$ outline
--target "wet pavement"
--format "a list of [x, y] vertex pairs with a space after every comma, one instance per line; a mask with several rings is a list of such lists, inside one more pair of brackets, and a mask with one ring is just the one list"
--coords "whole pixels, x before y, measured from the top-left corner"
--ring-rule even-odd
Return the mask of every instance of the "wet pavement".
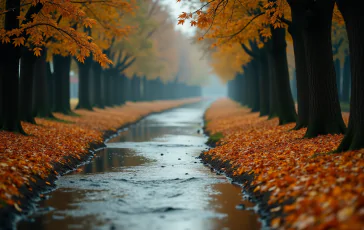
[[244, 229], [252, 230], [261, 228], [257, 215], [252, 211], [253, 205], [243, 199], [240, 187], [232, 184], [223, 176], [214, 174], [195, 157], [208, 147], [204, 144], [207, 139], [201, 132], [203, 114], [209, 103], [205, 102], [185, 106], [162, 113], [149, 116], [126, 130], [108, 142], [106, 148], [98, 153], [90, 163], [81, 167], [82, 172], [75, 172], [62, 177], [57, 182], [57, 189], [46, 195], [46, 199], [37, 203], [36, 212], [26, 219], [17, 222], [17, 229], [129, 229], [133, 230], [146, 229], [150, 230], [159, 229], [167, 230]]

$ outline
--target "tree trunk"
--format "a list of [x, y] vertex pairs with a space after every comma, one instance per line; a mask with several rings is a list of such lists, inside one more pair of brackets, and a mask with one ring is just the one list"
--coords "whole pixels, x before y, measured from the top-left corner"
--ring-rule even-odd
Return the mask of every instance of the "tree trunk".
[[145, 76], [144, 80], [145, 79], [143, 86], [143, 92], [144, 98], [142, 98], [146, 101], [150, 101], [149, 91], [150, 89], [150, 82]]
[[120, 91], [121, 93], [120, 75], [119, 73], [115, 73], [115, 75], [113, 75], [112, 96], [112, 100], [114, 105], [120, 105]]
[[103, 88], [104, 104], [105, 106], [110, 107], [112, 106], [110, 91], [110, 87], [109, 89], [111, 82], [111, 71], [109, 70], [105, 70], [103, 73]]
[[257, 112], [252, 108], [254, 108], [256, 104], [257, 104], [255, 98], [256, 100], [255, 93], [257, 92], [254, 92], [256, 87], [255, 82], [256, 79], [254, 79], [254, 70], [252, 67], [252, 63], [250, 62], [247, 67], [245, 73], [246, 71], [248, 86], [248, 97], [247, 106], [250, 108], [252, 112]]
[[54, 91], [55, 89], [54, 98], [54, 104], [53, 111], [57, 112], [66, 113], [65, 109], [63, 108], [62, 99], [63, 94], [62, 96], [63, 91], [62, 88], [62, 84], [64, 84], [63, 79], [64, 72], [65, 66], [65, 58], [59, 55], [54, 55], [53, 58], [53, 62], [54, 74], [53, 72], [54, 80]]
[[342, 96], [341, 91], [341, 69], [340, 60], [337, 58], [336, 57], [334, 64], [336, 76], [336, 81], [337, 89], [338, 93], [339, 101], [341, 100], [341, 94]]
[[[276, 76], [276, 70], [274, 61], [273, 46], [271, 38], [267, 43], [268, 59], [269, 79], [269, 112], [268, 119], [271, 119], [278, 116], [278, 112], [277, 93], [275, 87], [276, 83], [276, 79], [275, 74]], [[249, 88], [249, 86], [246, 87]]]
[[286, 29], [282, 28], [272, 29], [272, 46], [273, 58], [275, 69], [275, 84], [273, 90], [275, 90], [277, 102], [277, 113], [279, 120], [280, 125], [296, 121], [296, 113], [289, 82], [289, 75], [287, 57], [286, 51], [285, 30]]
[[347, 54], [345, 57], [343, 71], [343, 79], [342, 96], [342, 102], [346, 103], [350, 103], [349, 102], [350, 96], [349, 98], [350, 92], [351, 75], [350, 64], [350, 58]]
[[48, 91], [49, 104], [51, 109], [52, 110], [54, 109], [55, 101], [55, 83], [53, 74], [51, 70], [51, 66], [50, 62], [47, 62], [47, 79], [48, 87], [47, 85]]
[[109, 97], [108, 95], [110, 102], [110, 106], [112, 106], [112, 107], [116, 105], [115, 100], [115, 75], [117, 74], [116, 70], [113, 70], [110, 76], [109, 77], [108, 93]]
[[102, 85], [101, 82], [101, 78], [102, 68], [99, 63], [98, 63], [94, 61], [92, 64], [93, 76], [93, 89], [94, 101], [94, 105], [99, 108], [104, 109], [105, 106], [104, 106], [101, 89]]
[[147, 80], [145, 76], [143, 76], [142, 79], [141, 83], [142, 82], [141, 86], [142, 84], [141, 91], [141, 100], [143, 101], [147, 101], [146, 94], [146, 89], [145, 89], [147, 84]]
[[241, 103], [241, 104], [245, 106], [247, 103], [247, 82], [246, 75], [244, 74], [239, 74], [240, 76], [240, 78], [238, 82], [237, 79], [234, 79], [232, 83], [233, 93], [234, 97], [239, 99]]
[[59, 112], [65, 114], [69, 114], [71, 113], [70, 102], [70, 78], [69, 74], [70, 70], [71, 59], [70, 55], [65, 57], [60, 55], [54, 55], [53, 57], [54, 75], [54, 92], [55, 90], [54, 97], [54, 108], [53, 108], [55, 112]]
[[34, 56], [33, 52], [26, 47], [22, 47], [22, 54], [20, 68], [20, 89], [19, 93], [20, 93], [19, 103], [20, 109], [20, 120], [28, 122], [34, 124], [36, 123], [33, 116], [33, 96], [32, 98], [33, 93], [34, 71], [34, 65], [36, 60], [36, 56]]
[[364, 64], [363, 66], [364, 60], [364, 15], [358, 6], [358, 2], [353, 0], [337, 0], [338, 6], [344, 18], [345, 23], [348, 36], [349, 44], [351, 68], [352, 79], [351, 84], [350, 113], [348, 130], [345, 135], [340, 145], [337, 150], [339, 152], [364, 148]]
[[334, 3], [333, 1], [319, 0], [313, 4], [308, 6], [306, 27], [304, 31], [305, 48], [306, 52], [307, 68], [309, 79], [309, 122], [307, 131], [305, 137], [315, 137], [319, 135], [344, 133], [345, 129], [345, 125], [342, 119], [336, 84], [336, 79], [333, 58], [331, 39], [331, 32], [332, 18]]
[[133, 76], [132, 81], [132, 101], [136, 101], [135, 102], [140, 100], [140, 78], [136, 76]]
[[[2, 123], [1, 129], [9, 131], [19, 132], [25, 134], [20, 122], [19, 105], [19, 70], [20, 48], [15, 46], [11, 43], [0, 44], [0, 63], [2, 71], [2, 91], [1, 89], [2, 97]], [[19, 28], [19, 22], [18, 18], [20, 14], [20, 0], [6, 0], [5, 4], [5, 8], [7, 11], [5, 14], [4, 30], [8, 31]]]
[[125, 102], [127, 101], [131, 101], [131, 82], [130, 78], [129, 78], [125, 76], [124, 83], [124, 96]]
[[65, 64], [64, 68], [65, 68], [64, 72], [63, 79], [64, 84], [62, 84], [62, 91], [63, 89], [62, 96], [63, 94], [62, 101], [63, 107], [67, 114], [68, 114], [72, 113], [71, 109], [70, 100], [70, 80], [71, 62], [71, 56], [66, 56], [65, 59]]
[[297, 1], [289, 1], [291, 9], [292, 21], [292, 25], [289, 27], [289, 31], [292, 37], [294, 50], [296, 73], [297, 102], [298, 108], [298, 113], [296, 125], [293, 129], [298, 130], [308, 126], [309, 118], [309, 99], [308, 76], [306, 62], [305, 47], [304, 43], [303, 32], [305, 20], [305, 10], [304, 6]]
[[49, 102], [48, 94], [47, 69], [46, 54], [46, 50], [44, 49], [41, 56], [37, 58], [35, 65], [34, 73], [35, 77], [35, 83], [34, 81], [35, 89], [36, 89], [34, 93], [35, 95], [34, 113], [36, 116], [41, 117], [50, 118], [54, 118], [53, 114], [52, 114]]
[[291, 74], [293, 74], [292, 77], [291, 81], [290, 79], [290, 83], [292, 94], [293, 100], [296, 101], [297, 101], [297, 82], [296, 73], [295, 71]]
[[85, 59], [84, 63], [77, 62], [79, 70], [79, 101], [77, 107], [76, 105], [76, 109], [81, 109], [92, 110], [92, 106], [90, 100], [90, 80], [89, 82], [90, 76], [90, 71], [92, 63], [92, 59], [90, 57]]
[[269, 77], [269, 68], [267, 56], [267, 47], [265, 47], [259, 52], [261, 52], [259, 56], [260, 66], [259, 88], [260, 96], [259, 94], [260, 104], [260, 116], [264, 116], [269, 115], [269, 97], [270, 93], [269, 90], [270, 86]]
[[127, 78], [124, 74], [121, 74], [120, 77], [120, 94], [119, 92], [120, 98], [120, 104], [122, 105], [126, 103], [126, 95], [125, 90], [126, 86], [125, 86]]

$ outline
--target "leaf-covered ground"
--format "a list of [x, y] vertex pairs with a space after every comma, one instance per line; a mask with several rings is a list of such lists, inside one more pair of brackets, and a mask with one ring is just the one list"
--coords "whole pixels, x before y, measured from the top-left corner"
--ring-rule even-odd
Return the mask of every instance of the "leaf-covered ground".
[[[210, 134], [220, 133], [224, 136], [220, 140], [217, 147], [204, 153], [216, 159], [230, 162], [232, 167], [236, 167], [235, 174], [239, 175], [245, 173], [254, 174], [253, 186], [255, 186], [254, 192], [259, 193], [270, 191], [271, 195], [268, 204], [280, 204], [284, 201], [293, 198], [294, 202], [289, 205], [283, 205], [272, 208], [270, 212], [278, 212], [283, 209], [283, 215], [272, 220], [271, 224], [273, 228], [292, 229], [343, 229], [360, 230], [364, 229], [364, 149], [338, 154], [326, 154], [336, 149], [343, 137], [342, 135], [326, 135], [311, 139], [303, 139], [305, 129], [297, 131], [290, 131], [295, 125], [291, 124], [278, 126], [278, 119], [267, 120], [267, 117], [259, 117], [259, 113], [250, 113], [249, 110], [228, 99], [220, 99], [212, 104], [205, 114], [205, 118], [207, 122], [206, 129]], [[348, 118], [348, 114], [344, 114], [345, 122]]]
[[[102, 143], [105, 131], [114, 131], [122, 126], [132, 123], [144, 116], [154, 112], [158, 112], [188, 103], [196, 102], [200, 99], [186, 99], [186, 100], [128, 103], [124, 106], [104, 109], [95, 109], [95, 111], [78, 110], [75, 112], [81, 116], [68, 116], [55, 113], [56, 117], [63, 120], [63, 122], [36, 118], [37, 125], [33, 125], [28, 123], [22, 123], [24, 129], [28, 136], [2, 131], [0, 131], [0, 208], [9, 205], [13, 205], [19, 212], [21, 204], [16, 202], [14, 198], [21, 195], [18, 189], [23, 185], [29, 185], [31, 180], [35, 182], [34, 176], [38, 176], [44, 179], [51, 173], [55, 173], [54, 168], [55, 163], [67, 164], [70, 158], [82, 159], [81, 157], [89, 154], [90, 143]], [[29, 186], [29, 190], [33, 189]]]

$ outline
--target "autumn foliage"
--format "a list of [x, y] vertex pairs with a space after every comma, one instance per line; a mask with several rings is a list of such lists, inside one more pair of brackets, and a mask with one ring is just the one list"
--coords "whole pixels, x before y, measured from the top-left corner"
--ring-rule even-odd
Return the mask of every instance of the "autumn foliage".
[[[290, 131], [294, 127], [294, 123], [278, 126], [278, 118], [268, 120], [264, 117], [260, 117], [258, 113], [251, 113], [249, 109], [243, 107], [229, 99], [220, 99], [212, 104], [205, 114], [207, 125], [206, 129], [211, 134], [222, 133], [223, 137], [218, 143], [217, 147], [204, 153], [223, 162], [229, 162], [237, 175], [248, 174], [254, 175], [254, 179], [251, 185], [254, 189], [254, 193], [270, 192], [269, 203], [271, 213], [283, 211], [283, 215], [272, 220], [271, 226], [275, 228], [294, 229], [362, 229], [364, 225], [364, 150], [350, 151], [339, 154], [329, 153], [337, 148], [344, 135], [322, 135], [312, 139], [303, 138], [306, 129], [301, 129], [297, 131]], [[348, 114], [343, 114], [344, 120], [348, 121]]]
[[29, 135], [25, 136], [20, 134], [4, 131], [0, 131], [0, 209], [7, 205], [14, 205], [19, 212], [22, 204], [14, 201], [23, 195], [18, 191], [21, 186], [29, 186], [31, 181], [35, 182], [35, 177], [39, 177], [44, 180], [51, 174], [58, 174], [54, 168], [54, 163], [59, 163], [65, 166], [69, 163], [71, 159], [80, 159], [89, 154], [90, 144], [102, 144], [105, 131], [115, 131], [121, 127], [134, 122], [151, 113], [158, 112], [188, 103], [196, 102], [200, 99], [193, 98], [191, 99], [168, 101], [142, 102], [138, 103], [127, 102], [124, 106], [104, 109], [95, 109], [94, 111], [78, 110], [79, 117], [63, 115], [59, 113], [55, 113], [56, 117], [65, 121], [63, 122], [53, 120], [38, 118], [36, 120], [38, 125], [22, 122], [24, 129]]

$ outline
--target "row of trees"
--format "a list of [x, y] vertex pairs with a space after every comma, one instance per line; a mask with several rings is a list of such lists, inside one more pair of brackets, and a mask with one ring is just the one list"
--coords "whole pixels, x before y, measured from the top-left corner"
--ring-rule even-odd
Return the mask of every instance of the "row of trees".
[[[199, 72], [198, 63], [183, 64], [184, 60], [190, 58], [190, 53], [197, 49], [188, 39], [174, 29], [174, 23], [170, 18], [167, 8], [163, 7], [158, 0], [107, 0], [103, 1], [93, 0], [70, 1], [56, 0], [52, 1], [34, 0], [0, 0], [0, 129], [24, 133], [20, 121], [35, 123], [35, 117], [43, 117], [54, 118], [53, 111], [72, 115], [70, 103], [70, 70], [78, 72], [79, 84], [79, 101], [76, 109], [91, 109], [95, 106], [100, 108], [122, 104], [127, 101], [171, 99], [196, 96], [200, 95], [199, 85], [201, 81], [192, 81]], [[192, 72], [186, 73], [184, 68], [191, 68]]]
[[[202, 4], [193, 13], [181, 13], [180, 18], [180, 24], [190, 19], [191, 25], [199, 27], [203, 34], [201, 38], [214, 47], [213, 51], [220, 54], [211, 57], [219, 57], [223, 53], [242, 52], [244, 57], [239, 57], [231, 64], [227, 63], [226, 68], [232, 68], [229, 72], [234, 74], [235, 79], [229, 84], [230, 96], [263, 115], [279, 118], [279, 123], [297, 122], [295, 129], [307, 127], [306, 137], [314, 137], [320, 135], [345, 133], [345, 136], [337, 151], [343, 151], [364, 148], [364, 82], [363, 55], [364, 51], [363, 40], [364, 36], [363, 29], [364, 17], [354, 0], [338, 0], [334, 1], [320, 0], [293, 0], [243, 1], [213, 0]], [[297, 86], [297, 96], [298, 114], [296, 112], [289, 83], [289, 75], [286, 50], [287, 40], [293, 43], [293, 49], [295, 61], [295, 71]], [[348, 129], [344, 124], [341, 113], [339, 95], [343, 101], [347, 101], [349, 97], [349, 88], [347, 84], [351, 84], [350, 101], [350, 115]], [[340, 66], [340, 59], [344, 65], [343, 78], [341, 81]], [[345, 39], [346, 35], [348, 43], [345, 50]]]

